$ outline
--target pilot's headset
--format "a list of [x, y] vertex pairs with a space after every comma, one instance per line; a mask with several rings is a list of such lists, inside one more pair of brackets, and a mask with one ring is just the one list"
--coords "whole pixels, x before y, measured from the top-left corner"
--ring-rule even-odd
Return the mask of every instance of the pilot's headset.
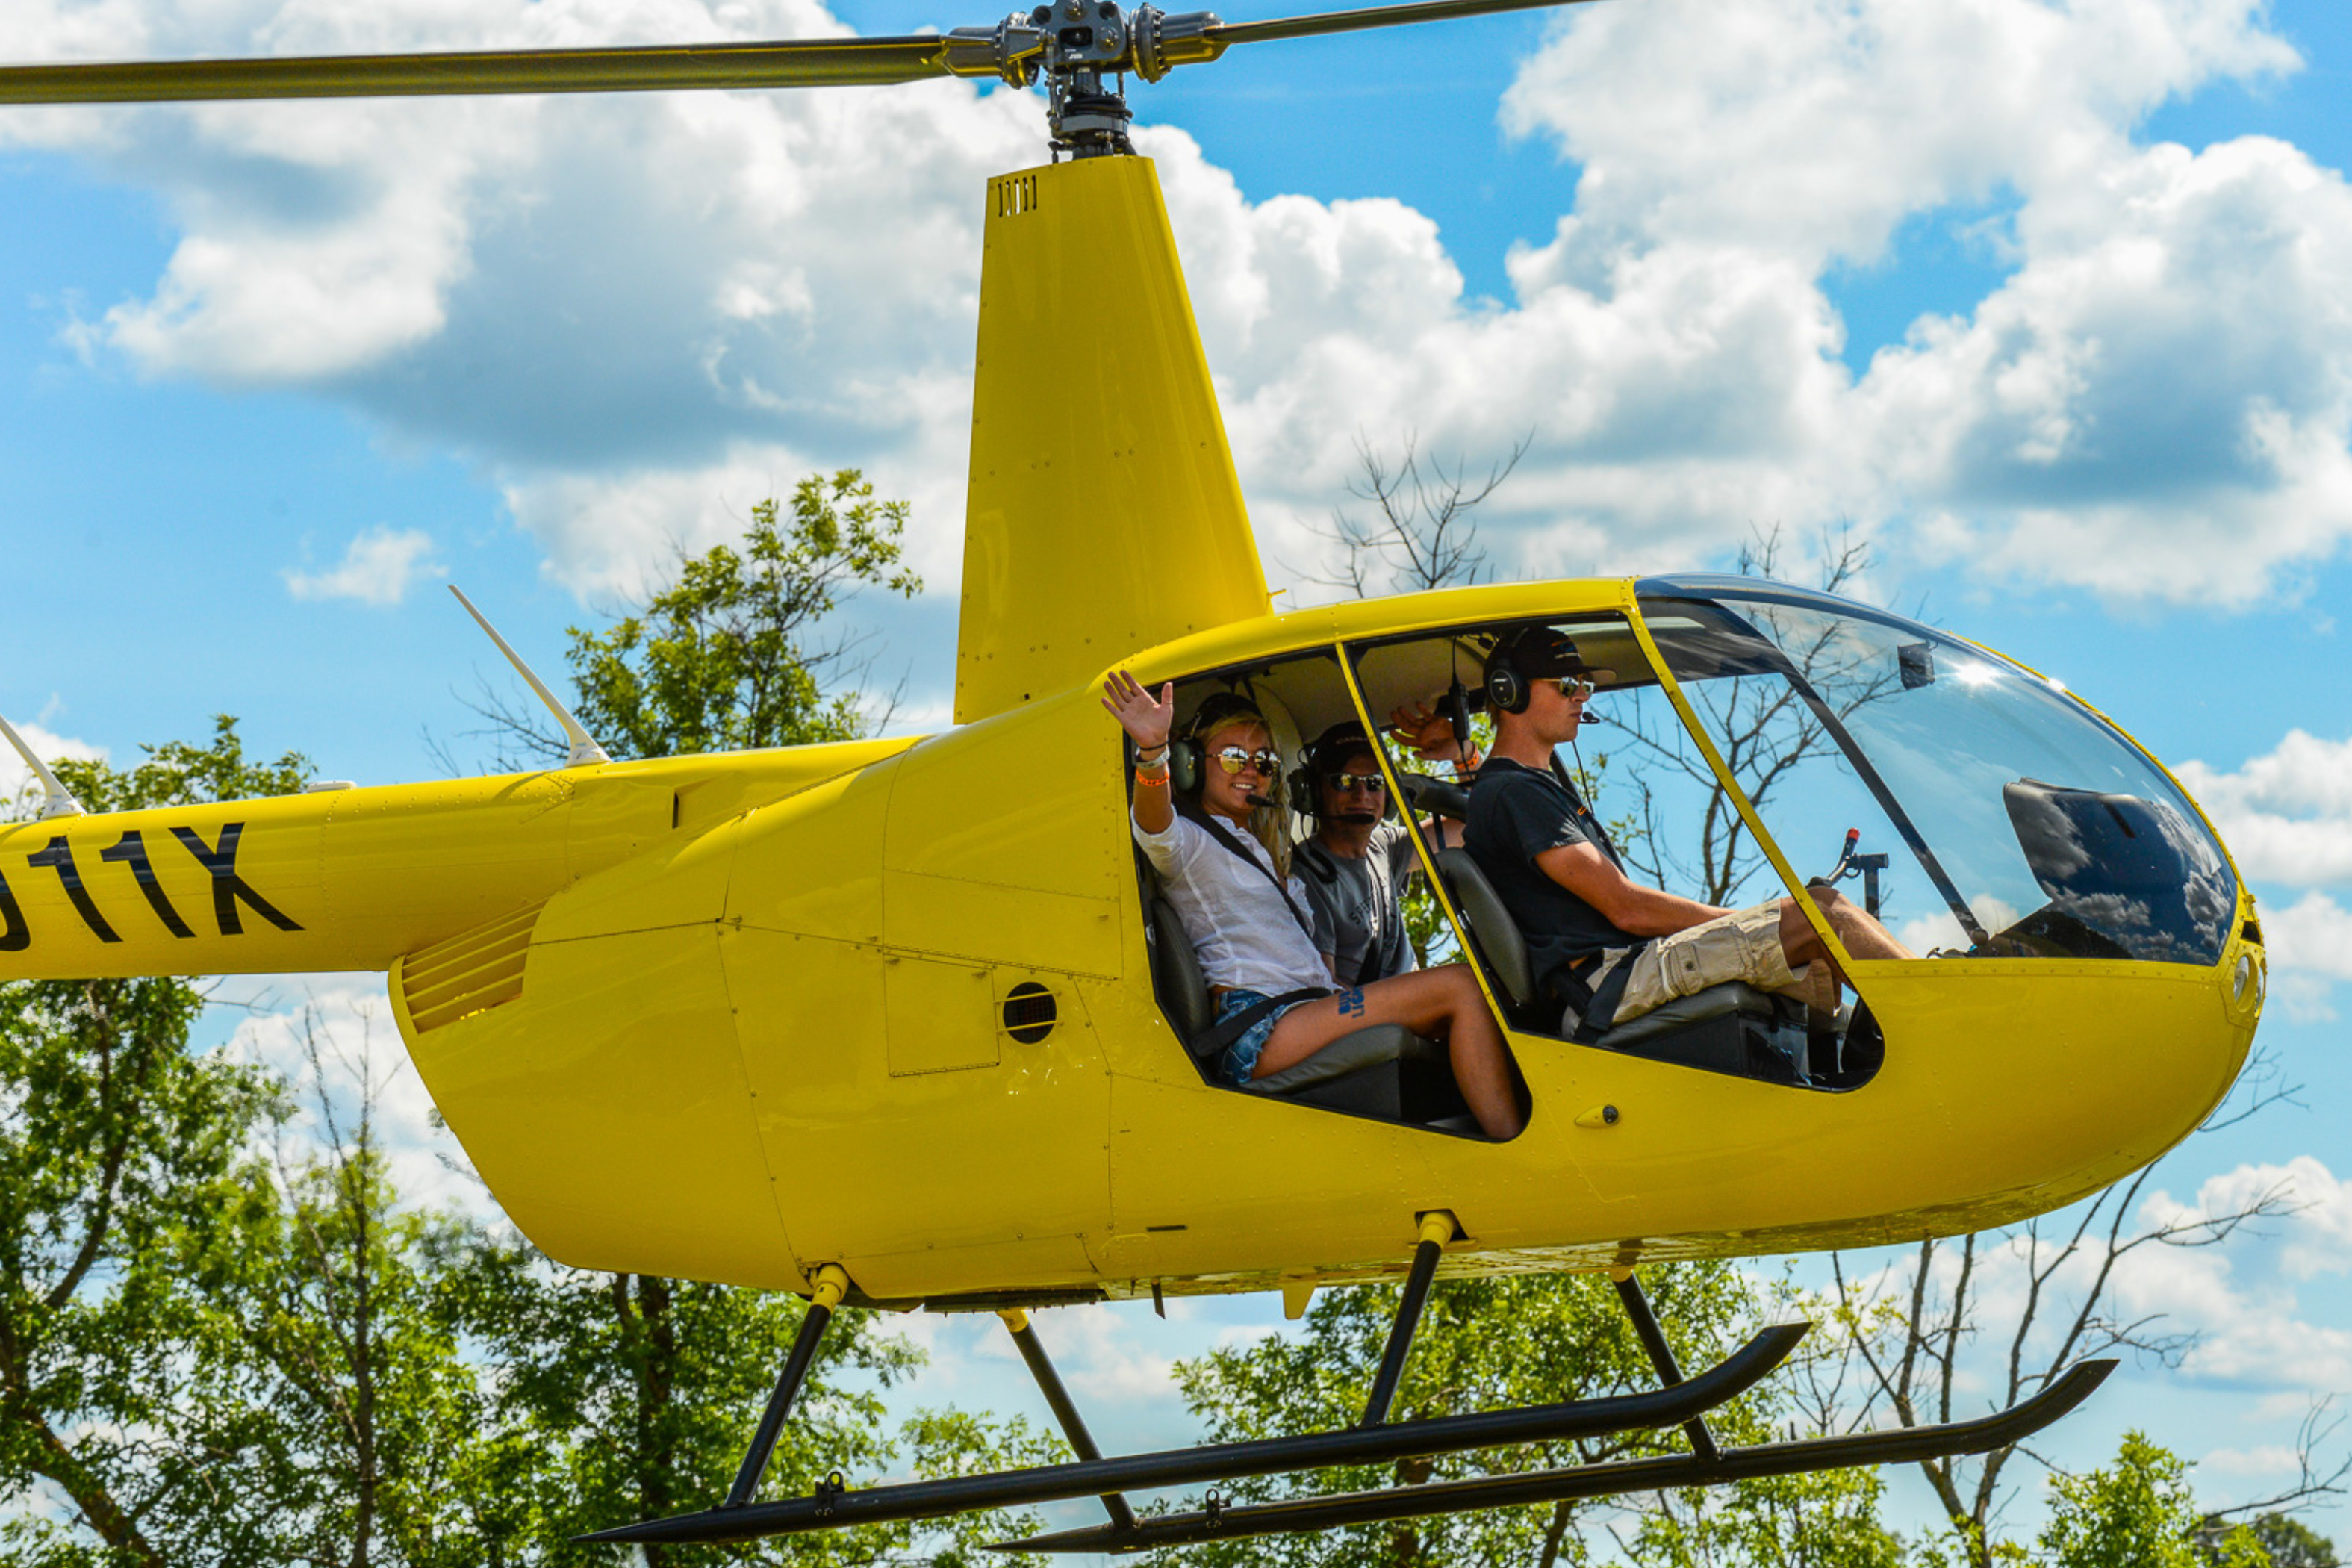
[[1334, 724], [1315, 740], [1302, 754], [1300, 766], [1291, 773], [1288, 783], [1293, 809], [1319, 821], [1324, 819], [1320, 789], [1321, 782], [1349, 756], [1359, 752], [1377, 752], [1360, 722], [1351, 719]]
[[1572, 639], [1550, 626], [1537, 625], [1514, 628], [1500, 635], [1488, 653], [1484, 665], [1483, 688], [1491, 710], [1517, 714], [1525, 711], [1532, 698], [1534, 680], [1553, 675], [1580, 672], [1583, 668]]
[[[1239, 720], [1253, 721], [1264, 726], [1267, 722], [1252, 700], [1236, 692], [1216, 692], [1206, 698], [1182, 729], [1181, 736], [1171, 742], [1169, 756], [1172, 785], [1177, 792], [1188, 795], [1196, 795], [1202, 784], [1203, 739], [1217, 729]], [[1270, 778], [1270, 785], [1280, 782]]]

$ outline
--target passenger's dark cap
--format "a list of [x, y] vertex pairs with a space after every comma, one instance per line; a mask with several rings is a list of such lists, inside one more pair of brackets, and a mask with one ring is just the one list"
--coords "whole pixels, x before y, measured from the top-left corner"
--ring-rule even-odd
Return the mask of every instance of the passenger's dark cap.
[[1374, 753], [1374, 748], [1360, 722], [1354, 720], [1345, 720], [1328, 728], [1313, 742], [1307, 751], [1310, 765], [1318, 771], [1332, 771], [1349, 756], [1359, 752]]

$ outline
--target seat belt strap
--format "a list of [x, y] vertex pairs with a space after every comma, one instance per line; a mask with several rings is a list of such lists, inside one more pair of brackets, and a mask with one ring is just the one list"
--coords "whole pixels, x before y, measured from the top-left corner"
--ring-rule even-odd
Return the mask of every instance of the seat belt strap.
[[1254, 868], [1268, 879], [1311, 944], [1317, 941], [1312, 922], [1292, 899], [1287, 888], [1272, 867], [1249, 853], [1233, 835], [1207, 813], [1180, 799], [1178, 812], [1199, 826], [1224, 848]]
[[1325, 987], [1303, 988], [1264, 999], [1223, 1020], [1191, 1042], [1189, 1047], [1196, 1058], [1208, 1059], [1219, 1055], [1267, 1016], [1287, 1006], [1331, 994]]
[[1580, 1023], [1569, 1037], [1572, 1043], [1590, 1045], [1599, 1043], [1615, 1021], [1615, 1016], [1638, 954], [1650, 944], [1645, 941], [1623, 951], [1624, 956], [1602, 973], [1597, 984], [1589, 984], [1572, 969], [1560, 968], [1551, 982], [1553, 991], [1563, 1004], [1577, 1008]]

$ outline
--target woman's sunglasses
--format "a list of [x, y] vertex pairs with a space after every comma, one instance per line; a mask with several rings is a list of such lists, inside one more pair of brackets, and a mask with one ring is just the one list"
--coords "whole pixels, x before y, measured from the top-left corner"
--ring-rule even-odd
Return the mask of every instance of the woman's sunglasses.
[[1278, 754], [1269, 750], [1250, 751], [1238, 745], [1223, 747], [1214, 753], [1214, 758], [1223, 772], [1230, 775], [1238, 775], [1247, 768], [1265, 777], [1273, 777], [1279, 765]]

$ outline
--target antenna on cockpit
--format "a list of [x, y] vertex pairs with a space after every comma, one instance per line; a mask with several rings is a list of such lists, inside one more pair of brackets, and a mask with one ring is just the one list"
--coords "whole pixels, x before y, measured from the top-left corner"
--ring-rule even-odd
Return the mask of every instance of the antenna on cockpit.
[[460, 589], [452, 584], [449, 590], [468, 612], [558, 721], [569, 743], [567, 768], [611, 763], [612, 758], [541, 681]]
[[62, 816], [84, 815], [84, 807], [51, 770], [32, 750], [5, 717], [0, 717], [0, 731], [22, 758], [29, 770], [41, 784], [45, 794], [45, 801], [40, 816], [43, 820]]

